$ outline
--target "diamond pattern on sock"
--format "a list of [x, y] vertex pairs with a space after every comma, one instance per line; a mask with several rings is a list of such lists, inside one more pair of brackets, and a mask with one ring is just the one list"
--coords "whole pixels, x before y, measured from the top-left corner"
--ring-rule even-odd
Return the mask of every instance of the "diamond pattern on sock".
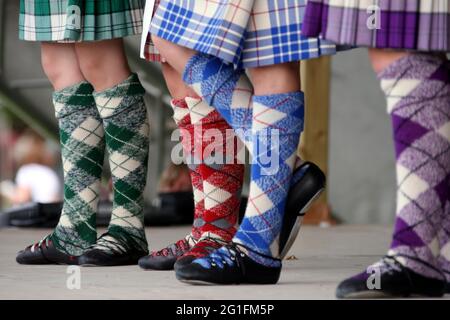
[[187, 105], [185, 99], [172, 100], [172, 107], [174, 111], [174, 115], [173, 117], [181, 132], [181, 141], [183, 145], [183, 150], [187, 160], [192, 159], [192, 163], [188, 163], [193, 190], [194, 198], [194, 205], [195, 209], [194, 214], [194, 222], [191, 231], [191, 236], [195, 241], [199, 240], [202, 234], [199, 225], [203, 225], [204, 207], [204, 199], [205, 197], [203, 187], [203, 182], [200, 171], [200, 166], [195, 162], [200, 162], [200, 160], [195, 158], [196, 156], [194, 146], [194, 127], [192, 126], [190, 113]]
[[[277, 242], [281, 227], [285, 203], [291, 180], [295, 157], [291, 157], [296, 151], [303, 125], [303, 93], [291, 93], [276, 95], [254, 97], [253, 126], [253, 151], [254, 157], [252, 167], [251, 185], [249, 197], [249, 203], [244, 220], [236, 235], [234, 240], [257, 252], [277, 258], [279, 250]], [[278, 167], [270, 173], [261, 158], [269, 149]]]
[[[201, 147], [201, 159], [199, 167], [203, 185], [205, 210], [203, 220], [197, 222], [202, 232], [202, 239], [184, 256], [193, 256], [198, 257], [203, 256], [231, 240], [235, 233], [238, 220], [241, 190], [243, 182], [244, 166], [238, 163], [234, 156], [231, 163], [226, 162], [226, 145], [236, 146], [236, 138], [230, 131], [230, 127], [217, 111], [212, 108], [203, 100], [194, 98], [186, 98], [186, 102], [190, 112], [194, 133], [194, 144]], [[223, 163], [212, 162], [208, 156], [208, 150], [214, 150], [221, 159]], [[211, 131], [218, 134], [217, 140], [209, 141], [209, 135]]]
[[53, 98], [60, 131], [60, 139], [62, 151], [62, 159], [64, 174], [64, 203], [59, 223], [50, 238], [58, 249], [71, 255], [80, 256], [96, 239], [96, 214], [99, 197], [99, 189], [104, 157], [104, 149], [105, 145], [103, 124], [96, 108], [94, 99], [92, 95], [93, 87], [88, 83], [84, 82], [54, 93]]
[[149, 125], [146, 108], [143, 98], [145, 91], [136, 75], [132, 74], [128, 79], [114, 87], [98, 93], [94, 93], [94, 97], [105, 128], [106, 136], [106, 143], [112, 175], [114, 195], [112, 215], [107, 236], [101, 238], [93, 249], [114, 250], [113, 243], [125, 250], [131, 248], [147, 253], [147, 242], [144, 229], [143, 200], [143, 193], [146, 183], [147, 175], [149, 140]]
[[443, 227], [449, 219], [447, 206], [449, 194], [450, 154], [449, 134], [447, 128], [450, 123], [450, 69], [447, 61], [440, 57], [426, 54], [411, 54], [395, 62], [379, 75], [382, 87], [388, 100], [388, 110], [392, 117], [397, 165], [397, 215], [392, 244], [389, 254], [396, 256], [401, 263], [418, 273], [428, 277], [442, 279], [442, 269], [448, 268], [448, 260], [440, 253], [449, 241], [448, 232], [442, 232]]
[[[236, 70], [231, 66], [224, 63], [218, 58], [199, 53], [192, 57], [186, 67], [183, 77], [184, 81], [191, 86], [207, 103], [215, 108], [231, 126], [253, 156], [253, 158], [260, 158], [259, 154], [253, 154], [255, 150], [251, 139], [256, 137], [249, 134], [253, 123], [255, 129], [270, 128], [277, 128], [277, 121], [282, 122], [284, 117], [277, 106], [282, 106], [284, 101], [276, 101], [274, 105], [259, 103], [259, 109], [254, 122], [255, 102], [252, 98], [253, 94], [253, 89], [248, 78], [243, 70]], [[242, 242], [247, 244], [251, 249], [258, 247], [263, 248], [261, 253], [266, 255], [276, 251], [277, 246], [274, 242], [278, 235], [279, 224], [272, 225], [265, 220], [265, 215], [253, 218], [253, 225], [249, 219], [240, 226], [241, 231], [244, 225], [248, 230], [240, 235]], [[286, 175], [286, 181], [281, 180], [281, 184], [288, 183], [283, 192], [287, 192], [289, 185], [296, 182], [301, 174], [291, 179], [292, 168], [301, 163], [294, 152], [289, 152], [288, 148], [282, 150], [280, 157], [283, 161], [282, 170]], [[283, 196], [276, 196], [277, 192], [273, 192], [273, 199], [269, 199], [274, 203], [272, 210], [267, 210], [267, 216], [272, 218], [277, 216], [277, 213], [284, 209]], [[275, 179], [258, 187], [263, 190], [270, 190], [272, 186], [279, 184], [279, 180]], [[290, 127], [296, 128], [299, 123], [302, 127], [303, 122], [297, 119], [298, 123], [282, 123], [283, 127]], [[253, 188], [258, 196], [251, 197], [249, 207], [260, 198], [260, 194], [257, 189]], [[261, 138], [257, 143], [270, 146], [270, 139]], [[256, 165], [252, 173], [254, 177], [261, 175]], [[248, 216], [258, 216], [258, 210], [252, 210], [251, 213], [247, 212]], [[294, 139], [288, 139], [290, 143], [297, 142], [300, 131]], [[257, 230], [267, 230], [262, 237]], [[251, 238], [250, 234], [259, 234]], [[253, 254], [252, 258], [257, 259]]]

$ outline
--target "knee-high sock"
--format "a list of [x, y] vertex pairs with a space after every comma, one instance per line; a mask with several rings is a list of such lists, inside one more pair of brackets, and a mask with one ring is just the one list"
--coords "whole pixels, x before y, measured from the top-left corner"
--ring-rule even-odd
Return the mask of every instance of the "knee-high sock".
[[101, 243], [96, 243], [101, 248], [109, 248], [111, 241], [119, 244], [126, 250], [128, 246], [147, 252], [147, 243], [144, 228], [143, 205], [143, 192], [146, 184], [148, 160], [149, 140], [149, 125], [146, 108], [143, 97], [145, 92], [136, 74], [132, 74], [128, 79], [114, 87], [98, 93], [93, 94], [100, 114], [103, 120], [106, 136], [106, 142], [113, 181], [114, 196], [112, 216], [108, 230], [110, 236]]
[[[443, 228], [448, 228], [450, 216], [446, 208], [449, 192], [450, 156], [450, 97], [449, 70], [445, 60], [437, 56], [422, 54], [411, 54], [396, 61], [379, 74], [382, 88], [387, 97], [388, 109], [392, 119], [396, 154], [398, 191], [397, 196], [397, 214], [390, 254], [395, 255], [404, 265], [425, 276], [437, 278], [442, 278], [441, 266], [439, 260], [445, 257], [439, 256], [440, 250], [448, 240], [448, 229], [446, 239], [442, 239]], [[444, 260], [450, 260], [448, 255]]]
[[195, 146], [201, 146], [200, 163], [200, 172], [203, 183], [205, 209], [203, 221], [198, 221], [198, 225], [201, 229], [203, 237], [208, 237], [217, 238], [227, 242], [231, 240], [235, 233], [238, 220], [240, 201], [240, 194], [242, 189], [244, 170], [244, 165], [237, 163], [237, 154], [233, 152], [234, 157], [231, 159], [227, 159], [227, 146], [232, 146], [234, 152], [235, 136], [231, 128], [218, 112], [206, 104], [202, 99], [192, 98], [187, 97], [186, 100], [190, 111], [190, 115], [193, 127], [194, 141]]
[[[195, 157], [194, 131], [194, 128], [191, 122], [191, 117], [189, 113], [189, 109], [185, 99], [174, 99], [171, 103], [174, 113], [173, 118], [180, 130], [181, 134], [181, 140], [184, 152], [188, 159]], [[203, 182], [200, 171], [200, 166], [193, 160], [191, 164], [187, 160], [190, 173], [191, 182], [193, 187], [194, 203], [195, 207], [194, 216], [194, 222], [192, 227], [190, 237], [191, 235], [196, 242], [200, 239], [202, 234], [200, 227], [202, 223], [204, 214], [204, 199]]]
[[[285, 211], [285, 206], [296, 158], [296, 152], [301, 132], [303, 128], [304, 114], [304, 98], [302, 92], [291, 92], [293, 93], [278, 94], [263, 96], [253, 96], [253, 122], [252, 126], [253, 156], [251, 171], [251, 181], [248, 204], [245, 216], [235, 237], [234, 241], [242, 244], [262, 254], [277, 258], [279, 254], [279, 236]], [[259, 261], [265, 265], [264, 260]]]
[[60, 137], [64, 175], [64, 203], [60, 220], [52, 236], [53, 241], [58, 249], [75, 256], [81, 255], [86, 249], [96, 241], [96, 215], [99, 196], [99, 190], [104, 158], [104, 128], [93, 97], [93, 88], [88, 82], [84, 82], [54, 93], [53, 98], [60, 131]]

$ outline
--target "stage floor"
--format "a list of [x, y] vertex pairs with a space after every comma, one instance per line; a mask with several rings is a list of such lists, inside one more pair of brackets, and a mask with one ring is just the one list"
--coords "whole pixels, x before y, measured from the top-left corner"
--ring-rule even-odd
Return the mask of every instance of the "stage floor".
[[[266, 299], [333, 299], [336, 285], [345, 277], [361, 271], [369, 264], [376, 261], [385, 252], [389, 242], [391, 228], [376, 226], [340, 226], [329, 228], [304, 227], [290, 254], [294, 258], [284, 262], [284, 267], [279, 284], [274, 286], [192, 286], [181, 283], [176, 280], [173, 272], [141, 271], [138, 266], [106, 268], [81, 268], [80, 279], [81, 289], [67, 289], [68, 274], [67, 266], [20, 266], [15, 261], [16, 252], [36, 240], [42, 239], [50, 230], [0, 229], [0, 299], [215, 299], [249, 299], [253, 300]], [[148, 228], [147, 233], [151, 249], [159, 248], [187, 233], [190, 228], [184, 227], [172, 227], [168, 228]]]

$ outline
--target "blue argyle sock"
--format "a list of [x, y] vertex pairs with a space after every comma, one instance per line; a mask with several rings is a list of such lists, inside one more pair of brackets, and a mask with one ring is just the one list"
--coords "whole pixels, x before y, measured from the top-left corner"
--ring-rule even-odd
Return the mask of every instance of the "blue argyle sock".
[[276, 258], [279, 252], [278, 240], [285, 210], [285, 206], [296, 158], [296, 152], [301, 132], [303, 128], [304, 114], [304, 97], [302, 92], [293, 92], [291, 93], [279, 94], [264, 96], [254, 96], [253, 103], [252, 139], [253, 143], [253, 161], [251, 169], [251, 180], [248, 204], [245, 216], [235, 237], [234, 241], [262, 254]]
[[[253, 97], [252, 140], [253, 152], [253, 160], [251, 170], [251, 183], [248, 204], [245, 216], [232, 242], [243, 245], [248, 256], [255, 261], [265, 266], [278, 267], [280, 263], [277, 259], [279, 255], [279, 237], [285, 210], [285, 206], [296, 158], [296, 151], [304, 121], [304, 96], [302, 92], [288, 93]], [[221, 248], [205, 258], [195, 261], [207, 269], [213, 264], [220, 266], [230, 259], [230, 251], [226, 248]]]

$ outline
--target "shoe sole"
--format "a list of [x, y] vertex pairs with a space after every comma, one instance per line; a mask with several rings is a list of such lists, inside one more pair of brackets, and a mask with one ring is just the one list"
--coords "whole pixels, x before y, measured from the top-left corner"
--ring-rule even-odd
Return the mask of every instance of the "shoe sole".
[[339, 299], [367, 299], [405, 299], [409, 298], [416, 299], [433, 299], [442, 297], [443, 296], [438, 294], [434, 295], [408, 294], [399, 294], [401, 293], [396, 294], [374, 290], [370, 290], [368, 291], [364, 291], [352, 293], [348, 294], [344, 296], [336, 297]]
[[180, 282], [191, 285], [198, 286], [224, 286], [243, 285], [276, 285], [276, 283], [229, 283], [225, 284], [221, 283], [216, 283], [198, 280], [191, 280], [179, 279], [177, 278]]
[[101, 267], [105, 267], [107, 266], [103, 266], [92, 264], [80, 264], [79, 266], [84, 268], [84, 267], [88, 268]]
[[184, 280], [178, 279], [180, 282], [191, 285], [198, 286], [213, 286], [222, 285], [226, 286], [223, 284], [218, 284], [210, 282], [203, 281], [197, 280]]
[[376, 299], [397, 298], [402, 298], [399, 296], [397, 297], [384, 292], [383, 292], [371, 290], [369, 291], [364, 291], [348, 294], [344, 296], [336, 297], [339, 299], [351, 299], [349, 300], [356, 299]]
[[280, 259], [283, 260], [287, 255], [289, 251], [295, 242], [301, 228], [302, 223], [305, 215], [315, 201], [318, 199], [325, 189], [324, 187], [317, 192], [303, 208], [299, 211], [298, 216], [295, 222], [287, 241], [285, 246], [280, 254]]

